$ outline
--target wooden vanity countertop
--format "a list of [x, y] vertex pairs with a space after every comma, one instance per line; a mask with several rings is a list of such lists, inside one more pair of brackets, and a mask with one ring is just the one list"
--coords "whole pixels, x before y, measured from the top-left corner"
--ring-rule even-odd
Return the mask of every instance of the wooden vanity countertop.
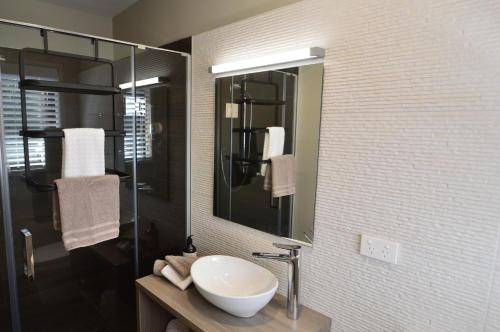
[[[283, 331], [330, 332], [331, 319], [322, 314], [304, 306], [299, 319], [294, 321], [287, 318], [286, 313], [286, 297], [278, 294], [259, 312], [252, 318], [239, 318], [231, 315], [212, 305], [200, 295], [193, 284], [185, 291], [180, 290], [163, 278], [151, 275], [136, 280], [136, 285], [138, 297], [146, 296], [157, 304], [164, 310], [177, 318], [194, 331], [214, 332], [231, 331], [241, 332], [246, 331], [274, 332]], [[139, 301], [138, 315], [142, 315]]]

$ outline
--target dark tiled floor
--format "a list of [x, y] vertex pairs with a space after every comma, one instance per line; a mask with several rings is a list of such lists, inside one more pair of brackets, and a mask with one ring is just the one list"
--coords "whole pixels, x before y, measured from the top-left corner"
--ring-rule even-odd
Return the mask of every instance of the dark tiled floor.
[[[104, 331], [108, 332], [129, 331], [135, 331], [135, 310], [133, 294], [133, 286], [126, 290], [120, 288], [120, 285], [133, 285], [133, 278], [124, 271], [110, 269], [97, 262], [97, 257], [90, 257], [94, 254], [89, 251], [60, 259], [38, 267], [35, 282], [29, 282], [22, 278], [19, 282], [21, 293], [21, 300], [23, 331], [32, 332], [80, 332]], [[93, 266], [92, 270], [84, 269], [86, 264]], [[80, 270], [77, 265], [82, 265]]]

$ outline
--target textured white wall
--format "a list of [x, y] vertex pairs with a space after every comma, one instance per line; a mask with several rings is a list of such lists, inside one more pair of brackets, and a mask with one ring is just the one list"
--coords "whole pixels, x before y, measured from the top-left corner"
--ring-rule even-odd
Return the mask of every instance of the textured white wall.
[[[302, 286], [304, 303], [332, 317], [334, 331], [469, 331], [500, 331], [500, 5], [497, 0], [372, 0], [304, 0], [295, 4], [195, 36], [193, 43], [193, 233], [202, 254], [217, 253], [236, 255], [249, 259], [252, 251], [275, 251], [270, 244], [278, 238], [212, 216], [214, 117], [214, 79], [206, 70], [211, 65], [303, 47], [318, 46], [326, 48], [325, 73], [314, 247], [305, 249], [303, 255]], [[373, 234], [403, 243], [400, 265], [390, 265], [358, 255], [360, 233]], [[280, 291], [284, 291], [286, 268], [282, 263], [261, 262], [280, 277]]]

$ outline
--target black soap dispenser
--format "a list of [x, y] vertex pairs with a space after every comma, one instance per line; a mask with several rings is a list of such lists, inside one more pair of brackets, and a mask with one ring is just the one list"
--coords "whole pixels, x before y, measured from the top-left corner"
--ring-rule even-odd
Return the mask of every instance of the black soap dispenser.
[[187, 237], [186, 241], [186, 245], [183, 249], [183, 256], [186, 257], [196, 257], [197, 255], [197, 250], [196, 248], [193, 244], [192, 235], [191, 235]]

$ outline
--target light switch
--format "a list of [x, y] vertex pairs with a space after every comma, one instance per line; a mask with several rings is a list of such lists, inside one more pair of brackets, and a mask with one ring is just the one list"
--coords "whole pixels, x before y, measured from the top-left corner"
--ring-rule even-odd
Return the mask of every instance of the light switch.
[[226, 118], [238, 118], [239, 113], [238, 110], [238, 104], [230, 103], [226, 103]]

